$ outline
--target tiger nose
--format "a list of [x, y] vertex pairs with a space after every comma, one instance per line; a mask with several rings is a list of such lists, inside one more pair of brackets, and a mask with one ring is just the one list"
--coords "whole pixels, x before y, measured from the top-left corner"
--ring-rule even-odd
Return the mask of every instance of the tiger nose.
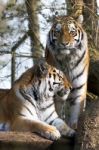
[[69, 44], [69, 42], [62, 42], [62, 45], [65, 46]]

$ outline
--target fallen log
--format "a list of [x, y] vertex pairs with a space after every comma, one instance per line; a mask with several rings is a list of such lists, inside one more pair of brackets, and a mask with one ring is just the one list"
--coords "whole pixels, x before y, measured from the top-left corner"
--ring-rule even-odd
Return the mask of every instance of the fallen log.
[[17, 150], [15, 149], [20, 150], [61, 150], [59, 149], [64, 150], [73, 150], [74, 144], [74, 139], [65, 138], [61, 138], [60, 140], [55, 141], [55, 142], [44, 138], [36, 134], [27, 132], [0, 132], [0, 150]]
[[30, 133], [13, 132], [12, 132], [0, 132], [0, 150], [12, 150], [16, 149], [21, 150], [29, 150], [27, 149], [32, 150], [34, 149], [39, 150], [43, 150], [48, 149], [48, 148], [53, 142], [51, 141], [38, 136], [38, 135]]

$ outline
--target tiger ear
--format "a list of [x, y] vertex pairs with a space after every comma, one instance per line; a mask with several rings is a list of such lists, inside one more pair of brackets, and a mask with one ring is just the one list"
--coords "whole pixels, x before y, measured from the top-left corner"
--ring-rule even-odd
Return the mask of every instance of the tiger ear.
[[78, 23], [82, 24], [84, 19], [82, 14], [81, 14], [76, 18], [78, 19], [76, 19]]
[[48, 71], [48, 65], [44, 60], [40, 60], [37, 65], [36, 72], [37, 77], [45, 77], [47, 75]]
[[59, 17], [59, 12], [57, 10], [55, 13], [56, 18], [58, 15]]
[[84, 19], [82, 14], [76, 15], [78, 14], [73, 14], [72, 17], [80, 24], [82, 24]]
[[52, 18], [52, 22], [54, 22], [59, 15], [58, 11], [57, 11], [53, 14]]

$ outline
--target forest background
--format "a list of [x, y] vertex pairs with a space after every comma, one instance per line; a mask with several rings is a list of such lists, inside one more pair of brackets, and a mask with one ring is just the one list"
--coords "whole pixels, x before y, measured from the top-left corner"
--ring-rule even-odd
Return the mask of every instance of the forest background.
[[[43, 56], [44, 56], [44, 50], [46, 43], [47, 38], [47, 34], [51, 26], [52, 21], [55, 15], [64, 15], [71, 14], [76, 4], [76, 0], [75, 1], [71, 0], [49, 0], [51, 1], [43, 0], [0, 0], [0, 88], [10, 88], [13, 83], [27, 68], [31, 67], [38, 57]], [[84, 0], [84, 27], [85, 27], [88, 34], [90, 51], [99, 50], [99, 24], [98, 20], [99, 10], [99, 0]]]

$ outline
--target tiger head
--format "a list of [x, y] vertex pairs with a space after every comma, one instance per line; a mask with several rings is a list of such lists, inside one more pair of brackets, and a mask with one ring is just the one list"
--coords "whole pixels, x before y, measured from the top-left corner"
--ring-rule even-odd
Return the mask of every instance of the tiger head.
[[83, 29], [81, 23], [82, 25], [82, 18], [81, 16], [76, 20], [69, 16], [70, 17], [66, 16], [59, 16], [55, 18], [54, 22], [50, 31], [49, 31], [47, 43], [47, 47], [50, 48], [50, 49], [58, 52], [59, 55], [59, 53], [63, 54], [67, 54], [67, 55], [75, 52], [76, 49], [82, 49], [86, 44], [87, 46], [87, 37], [85, 31]]
[[[36, 82], [36, 86], [38, 87], [36, 87], [39, 91], [37, 92], [41, 95], [46, 95], [47, 97], [54, 96], [57, 92], [59, 96], [64, 99], [65, 98], [67, 97], [69, 93], [71, 88], [71, 84], [70, 83], [67, 79], [63, 73], [63, 72], [48, 64], [46, 64], [48, 63], [44, 61], [46, 60], [42, 60], [38, 62], [35, 66], [35, 76], [37, 77]], [[34, 82], [33, 86], [35, 84]]]

